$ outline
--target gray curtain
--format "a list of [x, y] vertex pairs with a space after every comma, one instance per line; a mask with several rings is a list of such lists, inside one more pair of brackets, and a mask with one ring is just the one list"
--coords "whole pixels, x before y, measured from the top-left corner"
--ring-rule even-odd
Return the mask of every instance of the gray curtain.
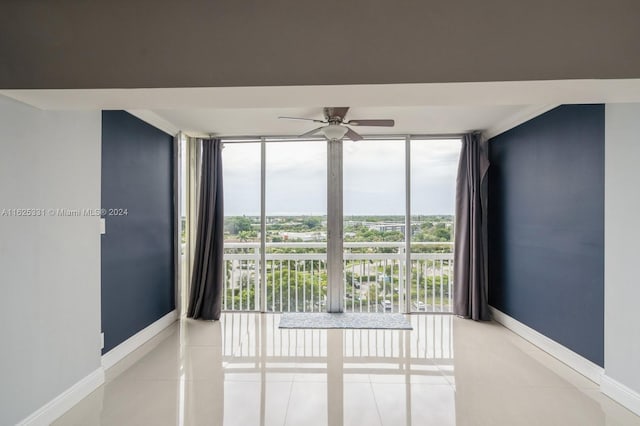
[[457, 177], [456, 197], [455, 237], [454, 260], [454, 286], [453, 291], [454, 313], [465, 318], [470, 318], [476, 320], [490, 320], [488, 304], [487, 233], [487, 172], [489, 167], [487, 142], [482, 139], [480, 133], [471, 133], [463, 137]]
[[223, 193], [222, 170], [222, 142], [218, 139], [202, 140], [202, 168], [201, 172], [196, 241], [188, 314], [189, 318], [209, 320], [219, 320], [221, 313], [221, 302], [224, 283], [223, 244]]

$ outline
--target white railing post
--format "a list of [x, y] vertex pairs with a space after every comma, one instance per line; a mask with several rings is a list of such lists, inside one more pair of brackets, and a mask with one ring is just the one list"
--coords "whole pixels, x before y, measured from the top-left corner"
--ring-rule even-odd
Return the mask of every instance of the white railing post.
[[254, 289], [254, 310], [258, 311], [262, 310], [261, 303], [260, 303], [262, 292], [262, 265], [261, 267], [262, 258], [259, 247], [254, 247], [254, 277], [253, 281]]
[[[403, 260], [406, 260], [404, 247], [398, 247], [398, 254], [401, 255], [398, 259], [398, 312], [402, 313], [406, 312], [406, 308], [404, 300], [404, 296], [405, 292], [404, 288], [405, 284], [405, 279], [403, 271]], [[391, 293], [393, 293], [394, 288]]]

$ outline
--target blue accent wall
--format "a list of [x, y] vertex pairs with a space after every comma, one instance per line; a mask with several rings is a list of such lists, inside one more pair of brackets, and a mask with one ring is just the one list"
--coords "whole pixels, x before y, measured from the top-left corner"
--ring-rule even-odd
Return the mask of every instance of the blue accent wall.
[[494, 307], [599, 365], [604, 365], [604, 105], [565, 105], [552, 110], [490, 140], [489, 205], [489, 301]]
[[103, 354], [175, 309], [174, 277], [173, 204], [173, 137], [123, 111], [102, 111], [102, 209], [127, 209], [127, 215], [106, 215], [106, 234], [102, 235], [101, 250], [101, 284], [102, 328], [105, 338]]

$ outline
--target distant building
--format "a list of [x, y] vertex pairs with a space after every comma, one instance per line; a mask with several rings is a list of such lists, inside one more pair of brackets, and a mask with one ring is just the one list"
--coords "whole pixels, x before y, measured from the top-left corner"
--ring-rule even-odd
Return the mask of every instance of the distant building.
[[[362, 222], [361, 224], [365, 226], [371, 230], [375, 230], [381, 232], [399, 232], [405, 235], [405, 224], [396, 222]], [[413, 235], [419, 228], [419, 224], [412, 223], [411, 227]]]
[[299, 240], [303, 242], [311, 242], [326, 241], [327, 237], [326, 232], [282, 232], [278, 234], [282, 237], [283, 241], [295, 241]]
[[405, 224], [390, 222], [367, 222], [369, 223], [364, 223], [369, 229], [374, 230], [381, 232], [398, 232], [405, 233]]

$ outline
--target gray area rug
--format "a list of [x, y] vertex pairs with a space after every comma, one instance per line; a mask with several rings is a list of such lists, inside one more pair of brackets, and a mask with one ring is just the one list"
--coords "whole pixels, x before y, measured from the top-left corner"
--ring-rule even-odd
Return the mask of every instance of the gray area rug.
[[358, 329], [389, 329], [412, 330], [412, 326], [404, 315], [391, 313], [284, 313], [280, 319], [279, 328], [292, 329]]

